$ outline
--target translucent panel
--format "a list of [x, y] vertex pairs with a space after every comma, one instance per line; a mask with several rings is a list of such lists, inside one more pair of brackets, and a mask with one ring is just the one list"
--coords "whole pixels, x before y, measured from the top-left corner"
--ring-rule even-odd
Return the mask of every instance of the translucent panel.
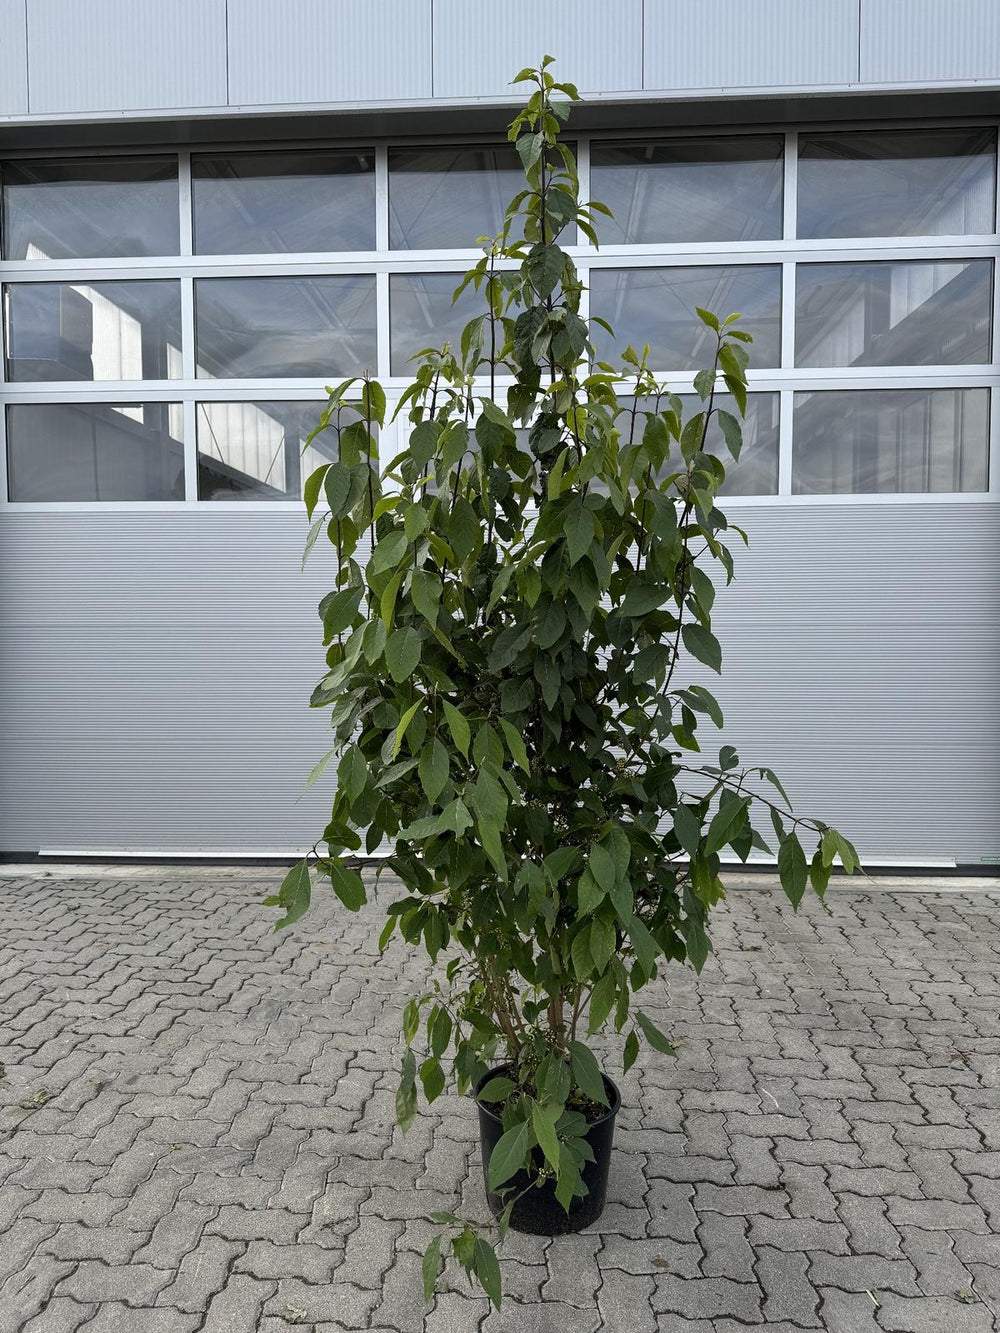
[[796, 366], [843, 366], [959, 364], [987, 364], [990, 360], [992, 287], [992, 260], [925, 261], [798, 265], [796, 272]]
[[799, 142], [798, 191], [798, 236], [805, 238], [920, 235], [991, 234], [995, 228], [996, 131], [981, 129], [895, 130], [803, 135]]
[[182, 409], [180, 403], [108, 404], [91, 403], [10, 405], [7, 409], [7, 451], [10, 500], [19, 502], [184, 500], [184, 466], [182, 436]]
[[597, 215], [597, 231], [602, 244], [740, 241], [780, 238], [782, 234], [783, 138], [777, 135], [679, 139], [658, 143], [591, 143], [591, 196], [612, 208], [613, 219]]
[[198, 378], [275, 377], [330, 378], [372, 371], [376, 363], [376, 313], [374, 277], [366, 275], [325, 277], [205, 279], [195, 281], [196, 354]]
[[172, 280], [92, 282], [88, 283], [20, 283], [7, 286], [6, 322], [7, 375], [11, 381], [126, 380], [179, 378], [181, 374], [180, 333], [180, 283]]
[[505, 209], [512, 198], [526, 186], [518, 154], [509, 147], [431, 147], [391, 151], [389, 155], [389, 240], [392, 249], [435, 249], [474, 248], [478, 237], [495, 235], [501, 229]]
[[749, 348], [753, 368], [778, 367], [780, 360], [780, 312], [781, 270], [776, 264], [735, 267], [698, 267], [613, 269], [593, 268], [590, 275], [590, 313], [607, 321], [615, 331], [613, 339], [597, 324], [592, 325], [592, 339], [599, 359], [617, 361], [619, 350], [630, 344], [637, 348], [650, 343], [650, 365], [660, 371], [692, 371], [711, 364], [715, 349], [715, 335], [701, 323], [694, 309], [699, 306], [723, 317], [734, 311], [742, 314], [741, 326], [753, 335], [755, 341]]
[[18, 260], [169, 255], [179, 253], [179, 209], [176, 159], [172, 158], [109, 158], [101, 157], [7, 162], [3, 168], [3, 212], [4, 258]]
[[390, 276], [390, 312], [391, 374], [408, 376], [415, 368], [407, 359], [426, 347], [440, 348], [446, 341], [455, 349], [459, 349], [462, 329], [471, 320], [486, 312], [484, 297], [469, 285], [453, 306], [452, 297], [463, 276], [458, 273], [436, 273], [432, 274], [395, 274]]
[[279, 152], [192, 156], [192, 170], [195, 251], [199, 253], [218, 254], [313, 252], [372, 250], [375, 246], [375, 199], [373, 153]]
[[[710, 420], [705, 451], [720, 458], [726, 468], [726, 478], [719, 492], [720, 496], [776, 494], [778, 485], [779, 439], [779, 395], [775, 393], [750, 393], [747, 399], [746, 418], [742, 421], [743, 443], [739, 459], [734, 460], [722, 436], [716, 415]], [[638, 413], [633, 426], [630, 416], [623, 414], [616, 423], [623, 443], [641, 439], [646, 420]], [[685, 422], [705, 406], [695, 394], [682, 394], [681, 399]], [[715, 406], [738, 417], [736, 405], [727, 393], [716, 397]], [[653, 399], [641, 399], [637, 412], [657, 410]], [[620, 401], [629, 410], [635, 399], [627, 398]], [[668, 467], [664, 475], [676, 469]], [[661, 401], [661, 409], [668, 405]]]
[[320, 436], [305, 449], [305, 441], [318, 424], [326, 400], [306, 401], [256, 401], [199, 403], [197, 412], [198, 490], [200, 500], [277, 500], [300, 499], [304, 480], [319, 464], [336, 456], [336, 436], [330, 432]]
[[794, 405], [793, 492], [797, 494], [976, 492], [987, 490], [989, 415], [988, 389], [880, 389], [797, 392]]

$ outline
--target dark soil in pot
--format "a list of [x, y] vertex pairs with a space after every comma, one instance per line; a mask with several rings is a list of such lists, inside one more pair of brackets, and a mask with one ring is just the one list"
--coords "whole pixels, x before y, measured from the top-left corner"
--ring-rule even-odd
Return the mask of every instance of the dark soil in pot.
[[[595, 1107], [599, 1115], [586, 1114], [589, 1123], [585, 1137], [593, 1152], [595, 1161], [584, 1163], [581, 1174], [588, 1192], [584, 1198], [573, 1198], [568, 1214], [556, 1197], [554, 1183], [549, 1181], [528, 1190], [513, 1207], [510, 1223], [511, 1229], [530, 1234], [551, 1236], [576, 1232], [592, 1224], [600, 1216], [605, 1203], [616, 1115], [621, 1103], [619, 1090], [612, 1080], [603, 1075], [610, 1108]], [[503, 1065], [489, 1071], [476, 1085], [484, 1176], [488, 1202], [495, 1216], [502, 1212], [505, 1202], [488, 1188], [488, 1167], [491, 1154], [504, 1129], [498, 1112], [478, 1101], [478, 1090], [491, 1078], [509, 1073], [510, 1066]], [[528, 1186], [532, 1177], [525, 1171], [520, 1171], [503, 1188], [518, 1194]], [[539, 1167], [543, 1160], [537, 1147], [534, 1155]]]

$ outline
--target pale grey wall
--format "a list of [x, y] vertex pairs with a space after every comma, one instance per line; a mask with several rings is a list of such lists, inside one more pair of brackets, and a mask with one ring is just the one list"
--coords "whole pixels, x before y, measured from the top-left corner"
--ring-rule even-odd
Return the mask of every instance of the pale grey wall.
[[[329, 780], [296, 805], [310, 767], [327, 749], [324, 715], [305, 706], [323, 663], [315, 607], [330, 567], [321, 557], [299, 574], [304, 515], [213, 510], [207, 505], [191, 513], [7, 514], [0, 526], [0, 728], [5, 750], [0, 791], [0, 849], [23, 851], [54, 847], [245, 851], [307, 847], [321, 830]], [[995, 667], [1000, 651], [1000, 530], [995, 502], [914, 504], [756, 505], [730, 511], [751, 533], [751, 549], [738, 552], [738, 580], [718, 599], [716, 626], [726, 650], [724, 681], [716, 689], [727, 711], [728, 735], [746, 759], [773, 766], [785, 779], [800, 809], [837, 822], [871, 856], [976, 859], [1000, 854], [1000, 675]]]
[[533, 64], [546, 49], [559, 60], [559, 71], [592, 97], [657, 96], [688, 90], [735, 93], [742, 89], [857, 88], [916, 83], [1000, 82], [1000, 4], [995, 0], [752, 0], [544, 0], [511, 0], [501, 11], [488, 0], [90, 0], [0, 0], [0, 117], [33, 118], [198, 109], [429, 104], [472, 98], [494, 102], [513, 96], [507, 82], [520, 64]]

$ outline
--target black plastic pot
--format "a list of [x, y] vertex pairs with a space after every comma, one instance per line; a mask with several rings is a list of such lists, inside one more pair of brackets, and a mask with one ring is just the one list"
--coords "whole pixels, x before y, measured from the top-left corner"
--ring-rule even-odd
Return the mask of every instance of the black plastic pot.
[[[621, 1103], [620, 1091], [611, 1079], [603, 1075], [610, 1106], [599, 1118], [589, 1124], [585, 1137], [594, 1154], [594, 1161], [585, 1163], [581, 1173], [587, 1192], [586, 1197], [573, 1199], [568, 1213], [557, 1199], [553, 1182], [547, 1181], [528, 1190], [513, 1207], [510, 1222], [511, 1228], [524, 1233], [551, 1236], [576, 1232], [592, 1224], [600, 1215], [605, 1204], [616, 1115]], [[510, 1065], [504, 1064], [489, 1071], [476, 1084], [484, 1178], [488, 1203], [495, 1216], [502, 1212], [505, 1202], [489, 1189], [488, 1170], [491, 1154], [503, 1132], [501, 1116], [478, 1100], [479, 1090], [493, 1077], [509, 1073]], [[525, 1189], [535, 1176], [527, 1171], [519, 1171], [504, 1187], [505, 1194], [510, 1188], [516, 1194]], [[539, 1168], [543, 1161], [540, 1150], [535, 1148], [533, 1161]]]

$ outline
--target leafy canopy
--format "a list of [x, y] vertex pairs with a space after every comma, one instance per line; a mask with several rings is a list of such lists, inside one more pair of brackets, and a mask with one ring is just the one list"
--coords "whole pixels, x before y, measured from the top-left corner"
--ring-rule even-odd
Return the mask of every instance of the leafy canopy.
[[[381, 946], [395, 934], [447, 962], [442, 980], [406, 1004], [398, 1118], [405, 1128], [415, 1116], [418, 1084], [431, 1103], [453, 1075], [461, 1092], [483, 1077], [500, 1048], [512, 1067], [483, 1091], [503, 1112], [505, 1131], [489, 1163], [490, 1188], [501, 1192], [523, 1167], [540, 1183], [553, 1179], [564, 1207], [584, 1191], [586, 1105], [608, 1099], [588, 1038], [610, 1025], [624, 1037], [623, 1068], [635, 1061], [641, 1039], [665, 1054], [673, 1048], [637, 1002], [664, 962], [706, 962], [709, 911], [722, 897], [721, 854], [776, 850], [781, 884], [794, 906], [810, 886], [822, 896], [836, 858], [850, 873], [858, 864], [853, 847], [831, 827], [793, 816], [778, 778], [767, 767], [745, 768], [730, 745], [706, 762], [698, 727], [724, 725], [720, 705], [705, 685], [682, 683], [691, 658], [718, 674], [723, 652], [711, 625], [716, 590], [734, 577], [729, 524], [716, 502], [726, 465], [710, 445], [710, 425], [734, 459], [740, 454], [750, 336], [732, 315], [698, 311], [715, 353], [693, 382], [699, 401], [693, 413], [649, 371], [648, 347], [624, 349], [621, 365], [594, 363], [575, 265], [558, 240], [573, 226], [593, 241], [597, 202], [580, 203], [574, 155], [558, 138], [577, 90], [553, 79], [546, 61], [518, 75], [533, 91], [509, 128], [526, 181], [507, 209], [503, 230], [460, 284], [481, 294], [484, 312], [465, 326], [459, 346], [426, 349], [396, 410], [409, 425], [405, 447], [380, 470], [376, 440], [386, 418], [386, 394], [376, 380], [349, 380], [333, 389], [316, 431], [337, 440], [336, 458], [307, 479], [308, 552], [324, 534], [336, 554], [335, 584], [319, 605], [328, 668], [313, 693], [312, 705], [329, 709], [338, 767], [330, 820], [312, 853], [292, 869], [275, 898], [286, 927], [308, 910], [313, 880], [325, 879], [350, 911], [366, 902], [365, 885], [345, 854], [393, 844], [387, 865], [406, 889], [388, 908]], [[453, 1255], [499, 1305], [499, 1277], [492, 1246], [474, 1227], [447, 1213]], [[441, 1235], [424, 1256], [427, 1296], [438, 1274]], [[751, 818], [755, 808], [769, 814], [775, 843], [767, 842]], [[799, 839], [801, 829], [820, 837], [811, 859]], [[422, 1026], [425, 1053], [419, 1064], [414, 1046]], [[719, 409], [725, 391], [737, 412]]]

